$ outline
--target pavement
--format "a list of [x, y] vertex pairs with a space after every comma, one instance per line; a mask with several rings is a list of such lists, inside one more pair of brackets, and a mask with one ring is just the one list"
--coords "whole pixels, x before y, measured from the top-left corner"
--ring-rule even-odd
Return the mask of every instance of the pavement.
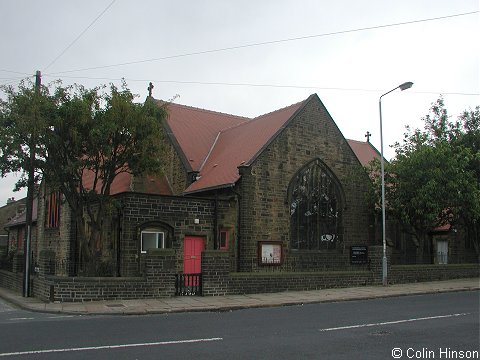
[[390, 286], [369, 286], [349, 288], [338, 288], [307, 291], [294, 291], [271, 293], [199, 297], [201, 296], [183, 296], [167, 298], [124, 300], [97, 301], [78, 303], [47, 303], [33, 297], [25, 298], [19, 294], [0, 287], [0, 297], [15, 306], [30, 311], [52, 313], [60, 313], [82, 315], [132, 315], [206, 311], [226, 311], [249, 308], [269, 307], [317, 303], [349, 301], [437, 293], [464, 291], [480, 291], [480, 278], [465, 278], [452, 280], [389, 285]]

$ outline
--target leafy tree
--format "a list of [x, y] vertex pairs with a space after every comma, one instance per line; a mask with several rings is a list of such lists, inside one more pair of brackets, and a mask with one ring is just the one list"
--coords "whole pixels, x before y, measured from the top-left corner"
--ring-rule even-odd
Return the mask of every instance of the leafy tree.
[[[45, 96], [47, 112], [41, 127], [36, 133], [37, 149], [39, 160], [35, 166], [43, 175], [50, 190], [57, 190], [62, 193], [71, 210], [76, 223], [80, 265], [84, 274], [91, 275], [95, 274], [101, 265], [98, 255], [102, 249], [104, 221], [116, 204], [110, 195], [112, 185], [116, 177], [122, 173], [129, 173], [135, 176], [146, 173], [154, 174], [161, 172], [163, 163], [162, 156], [163, 148], [161, 120], [166, 116], [165, 109], [159, 109], [150, 97], [142, 104], [134, 103], [134, 96], [124, 83], [120, 89], [111, 85], [108, 92], [103, 88], [86, 89], [81, 86], [69, 87], [56, 86], [52, 96]], [[11, 131], [2, 134], [0, 141], [7, 142], [12, 139], [19, 143], [13, 152], [9, 150], [2, 155], [2, 171], [7, 172], [25, 168], [23, 160], [15, 162], [16, 158], [8, 155], [17, 154], [20, 159], [28, 155], [22, 142], [23, 138], [30, 139], [31, 129], [10, 121], [23, 113], [14, 105], [25, 97], [22, 88], [20, 92], [10, 91], [9, 101], [5, 102], [2, 120], [10, 124]], [[26, 103], [24, 112], [32, 111]]]
[[[456, 124], [455, 136], [452, 142], [454, 146], [464, 147], [470, 150], [472, 154], [468, 168], [474, 173], [477, 183], [477, 188], [480, 188], [480, 107], [478, 106], [473, 110], [465, 111], [460, 115]], [[462, 219], [467, 231], [467, 236], [476, 249], [478, 255], [480, 252], [480, 219], [470, 212], [463, 213]]]
[[[44, 135], [44, 130], [55, 109], [54, 101], [46, 87], [35, 88], [31, 81], [21, 82], [16, 92], [13, 87], [1, 87], [7, 99], [0, 99], [0, 175], [3, 177], [10, 173], [20, 173], [20, 178], [15, 186], [15, 190], [19, 190], [27, 185], [27, 180], [28, 172], [31, 166], [30, 161], [32, 150], [40, 150], [43, 145], [41, 140]], [[36, 156], [34, 166], [35, 169], [41, 169], [45, 159], [40, 156], [38, 151], [36, 151]], [[41, 173], [37, 171], [36, 176], [37, 182], [40, 177]]]
[[[428, 233], [439, 226], [447, 224], [455, 225], [466, 218], [476, 224], [480, 218], [480, 193], [478, 176], [472, 167], [478, 157], [478, 149], [475, 154], [473, 147], [467, 146], [467, 133], [461, 125], [463, 121], [451, 122], [441, 97], [432, 106], [428, 115], [423, 118], [425, 125], [424, 130], [407, 130], [402, 143], [395, 143], [396, 158], [387, 167], [387, 198], [389, 209], [411, 229], [418, 240], [419, 246], [423, 248], [424, 255], [428, 256], [431, 250], [430, 243], [426, 241]], [[467, 123], [475, 128], [475, 121]]]

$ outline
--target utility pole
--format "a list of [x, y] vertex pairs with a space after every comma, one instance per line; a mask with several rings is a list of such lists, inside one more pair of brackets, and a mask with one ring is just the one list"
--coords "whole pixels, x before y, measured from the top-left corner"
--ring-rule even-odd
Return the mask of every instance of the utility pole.
[[[32, 224], [33, 212], [33, 204], [35, 188], [35, 168], [36, 146], [35, 128], [36, 124], [32, 124], [32, 131], [30, 135], [29, 145], [30, 155], [28, 171], [26, 208], [26, 236], [24, 246], [24, 280], [23, 297], [30, 297], [30, 283], [31, 261]], [[36, 97], [40, 96], [41, 78], [41, 72], [36, 70], [36, 79], [35, 83]], [[34, 113], [37, 114], [38, 109], [35, 109]], [[36, 115], [33, 120], [37, 122]], [[34, 106], [38, 106], [35, 100]]]

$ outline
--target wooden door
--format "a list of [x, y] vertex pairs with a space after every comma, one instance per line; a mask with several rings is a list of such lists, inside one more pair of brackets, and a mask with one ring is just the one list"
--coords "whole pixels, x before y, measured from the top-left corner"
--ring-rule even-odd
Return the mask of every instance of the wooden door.
[[193, 236], [185, 236], [184, 243], [184, 274], [196, 274], [201, 273], [201, 255], [205, 248], [205, 240], [203, 237]]

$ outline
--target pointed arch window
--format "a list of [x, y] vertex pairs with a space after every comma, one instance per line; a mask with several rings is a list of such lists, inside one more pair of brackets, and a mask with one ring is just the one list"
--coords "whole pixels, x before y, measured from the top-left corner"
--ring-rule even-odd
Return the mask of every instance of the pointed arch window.
[[320, 159], [315, 159], [300, 170], [291, 180], [288, 192], [289, 193], [291, 248], [301, 250], [312, 250], [335, 249], [341, 238], [341, 224], [343, 204], [343, 193], [339, 181], [327, 166]]

